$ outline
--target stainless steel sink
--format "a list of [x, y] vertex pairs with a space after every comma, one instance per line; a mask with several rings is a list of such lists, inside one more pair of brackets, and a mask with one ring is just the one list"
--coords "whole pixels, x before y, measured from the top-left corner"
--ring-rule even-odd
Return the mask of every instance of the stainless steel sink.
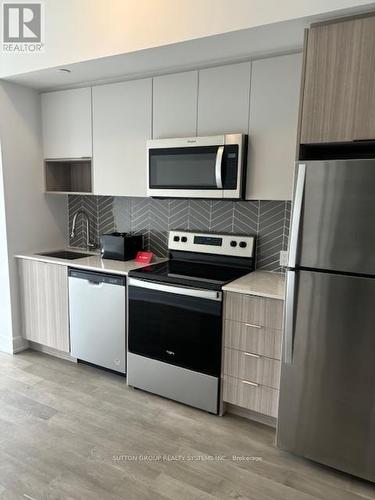
[[37, 255], [39, 255], [49, 257], [57, 258], [69, 260], [73, 260], [91, 256], [91, 254], [89, 254], [77, 252], [66, 250], [61, 250], [59, 251], [54, 251], [42, 253], [38, 253]]

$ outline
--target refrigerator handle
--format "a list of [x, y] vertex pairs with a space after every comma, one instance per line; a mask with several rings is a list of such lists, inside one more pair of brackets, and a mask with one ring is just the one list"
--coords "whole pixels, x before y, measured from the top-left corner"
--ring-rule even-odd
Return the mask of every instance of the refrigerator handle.
[[291, 226], [289, 251], [288, 264], [288, 268], [294, 268], [296, 264], [298, 242], [299, 230], [302, 208], [304, 192], [305, 181], [306, 171], [306, 164], [299, 164], [297, 172], [296, 186], [294, 196], [293, 210]]
[[285, 312], [284, 331], [284, 337], [283, 356], [283, 360], [285, 364], [291, 364], [293, 359], [294, 328], [294, 313], [295, 293], [295, 289], [296, 271], [287, 271], [286, 290]]

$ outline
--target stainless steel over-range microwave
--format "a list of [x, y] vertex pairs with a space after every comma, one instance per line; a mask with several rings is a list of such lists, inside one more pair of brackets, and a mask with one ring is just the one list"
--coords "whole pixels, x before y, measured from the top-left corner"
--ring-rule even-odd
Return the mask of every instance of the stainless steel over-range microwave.
[[213, 136], [151, 140], [147, 142], [148, 174], [147, 195], [155, 197], [213, 198], [222, 199], [241, 199], [244, 195], [247, 148], [247, 136], [243, 134], [228, 134]]

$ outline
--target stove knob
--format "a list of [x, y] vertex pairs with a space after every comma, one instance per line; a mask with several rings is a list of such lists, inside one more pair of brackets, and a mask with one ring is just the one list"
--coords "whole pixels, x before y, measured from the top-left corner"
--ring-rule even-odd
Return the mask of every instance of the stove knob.
[[178, 236], [174, 236], [173, 240], [176, 242], [179, 242], [180, 241], [180, 237]]
[[230, 243], [231, 248], [232, 247], [236, 247], [237, 246], [237, 242], [234, 240], [233, 239]]
[[245, 241], [241, 241], [239, 244], [239, 245], [241, 248], [245, 248], [247, 247], [247, 243]]
[[187, 243], [187, 237], [185, 236], [184, 235], [181, 239], [181, 241], [185, 243], [186, 241]]

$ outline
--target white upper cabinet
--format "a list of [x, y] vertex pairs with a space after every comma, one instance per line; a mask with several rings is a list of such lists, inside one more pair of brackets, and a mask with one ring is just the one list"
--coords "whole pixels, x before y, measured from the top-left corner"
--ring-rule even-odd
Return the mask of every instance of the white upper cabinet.
[[294, 54], [253, 61], [252, 68], [249, 133], [249, 146], [246, 199], [288, 200], [292, 198], [293, 175], [296, 149], [298, 114], [302, 61], [302, 54]]
[[198, 135], [200, 136], [230, 133], [248, 133], [249, 105], [250, 84], [251, 62], [235, 64], [205, 69], [199, 71], [198, 116]]
[[91, 92], [91, 88], [81, 88], [72, 90], [54, 92], [42, 94], [42, 117], [44, 158], [71, 158], [92, 157], [92, 133]]
[[196, 70], [187, 72], [156, 77], [153, 80], [153, 138], [157, 139], [162, 138], [196, 136], [197, 112], [198, 74]]
[[146, 196], [146, 141], [151, 138], [152, 102], [152, 79], [143, 79], [93, 87], [93, 153], [94, 193], [100, 195], [137, 196]]

